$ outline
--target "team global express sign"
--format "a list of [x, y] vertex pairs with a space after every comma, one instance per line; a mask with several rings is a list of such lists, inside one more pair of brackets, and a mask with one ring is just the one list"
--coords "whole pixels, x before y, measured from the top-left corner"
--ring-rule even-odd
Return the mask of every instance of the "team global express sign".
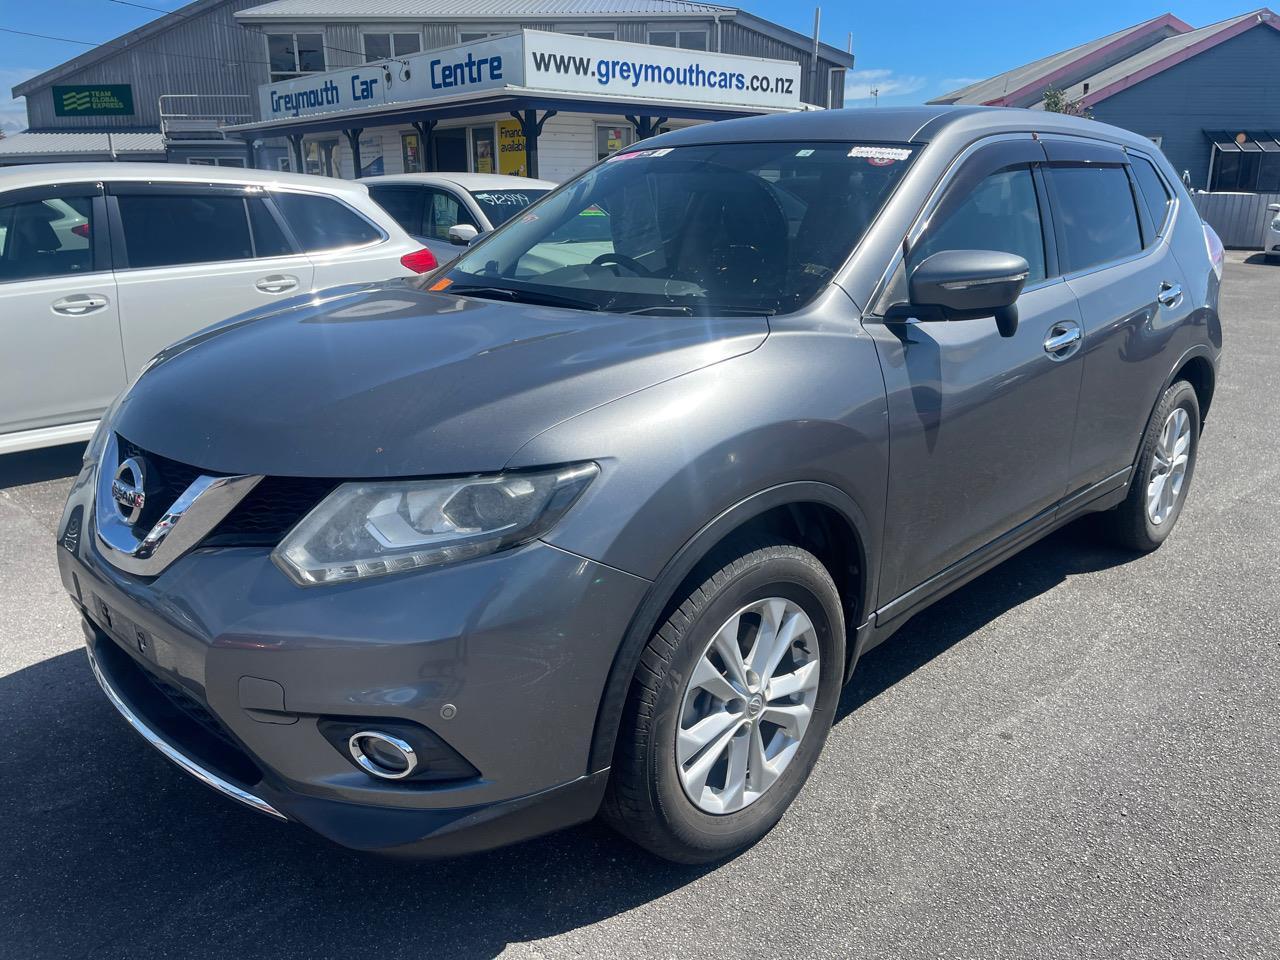
[[416, 55], [267, 85], [260, 88], [261, 115], [264, 121], [352, 111], [396, 103], [455, 99], [470, 94], [512, 87], [619, 98], [688, 101], [780, 108], [799, 108], [800, 67], [797, 63], [620, 42], [526, 30], [519, 33]]
[[134, 114], [133, 96], [130, 84], [69, 85], [53, 85], [52, 92], [55, 116], [129, 116]]

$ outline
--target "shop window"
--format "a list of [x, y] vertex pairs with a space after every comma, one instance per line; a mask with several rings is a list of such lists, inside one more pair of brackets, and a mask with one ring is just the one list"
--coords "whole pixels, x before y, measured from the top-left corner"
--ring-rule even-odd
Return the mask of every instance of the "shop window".
[[396, 58], [403, 58], [421, 52], [421, 36], [417, 33], [367, 33], [363, 34], [364, 53], [366, 62], [371, 62]]
[[612, 40], [616, 40], [616, 32], [612, 31], [557, 31], [565, 35], [580, 36], [595, 39]]
[[316, 33], [288, 33], [284, 34], [267, 34], [267, 38], [271, 83], [291, 79], [306, 74], [326, 71], [323, 35]]
[[683, 49], [704, 51], [708, 49], [708, 35], [706, 30], [685, 30], [679, 31], [671, 30], [669, 31], [651, 31], [648, 35], [649, 44]]
[[630, 145], [634, 142], [634, 129], [629, 125], [602, 125], [596, 126], [596, 150], [597, 160], [602, 160], [609, 156]]
[[477, 31], [459, 31], [459, 43], [468, 43], [483, 40], [502, 35], [500, 33]]

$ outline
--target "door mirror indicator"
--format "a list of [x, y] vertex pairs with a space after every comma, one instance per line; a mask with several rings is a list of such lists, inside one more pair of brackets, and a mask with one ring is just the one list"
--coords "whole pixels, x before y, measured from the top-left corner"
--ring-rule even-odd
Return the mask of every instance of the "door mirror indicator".
[[448, 228], [448, 238], [450, 242], [456, 245], [466, 246], [476, 239], [479, 234], [478, 230], [475, 226], [468, 224], [456, 224]]
[[908, 283], [909, 303], [897, 305], [893, 313], [899, 315], [907, 313], [922, 321], [946, 321], [975, 319], [994, 316], [1001, 336], [1012, 337], [1017, 329], [1017, 300], [1030, 272], [1028, 262], [1018, 255], [990, 250], [948, 250], [936, 253], [923, 260], [911, 271]]

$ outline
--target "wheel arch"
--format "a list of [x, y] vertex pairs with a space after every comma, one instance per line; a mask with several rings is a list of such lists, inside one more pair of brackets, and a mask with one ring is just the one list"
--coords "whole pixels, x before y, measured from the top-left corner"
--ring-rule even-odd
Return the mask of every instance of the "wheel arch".
[[632, 679], [646, 644], [702, 561], [729, 538], [754, 528], [782, 533], [816, 554], [827, 566], [839, 590], [846, 617], [846, 674], [856, 650], [851, 638], [873, 608], [877, 559], [873, 553], [868, 519], [852, 498], [838, 488], [822, 482], [797, 481], [781, 484], [756, 493], [722, 512], [690, 538], [663, 567], [633, 616], [617, 650], [599, 702], [589, 758], [589, 772], [602, 770], [610, 765], [622, 714]]

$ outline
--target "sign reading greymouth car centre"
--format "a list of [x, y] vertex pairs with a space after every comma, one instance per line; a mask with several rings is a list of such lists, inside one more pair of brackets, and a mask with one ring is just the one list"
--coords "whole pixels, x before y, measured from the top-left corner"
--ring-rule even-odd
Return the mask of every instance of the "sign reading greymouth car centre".
[[800, 66], [796, 63], [525, 30], [515, 34], [463, 44], [402, 59], [382, 61], [261, 86], [260, 101], [263, 121], [357, 111], [393, 103], [444, 101], [472, 94], [511, 88], [622, 99], [718, 103], [778, 109], [800, 108]]

